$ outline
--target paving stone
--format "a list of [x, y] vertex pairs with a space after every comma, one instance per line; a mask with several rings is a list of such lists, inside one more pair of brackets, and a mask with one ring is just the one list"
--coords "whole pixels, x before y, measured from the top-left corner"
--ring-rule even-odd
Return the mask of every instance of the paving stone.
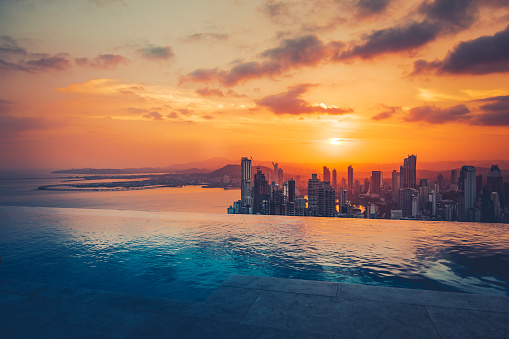
[[328, 296], [336, 296], [337, 290], [337, 283], [330, 282], [295, 279], [288, 279], [269, 277], [264, 277], [241, 275], [231, 275], [223, 282], [222, 286], [227, 286], [258, 289], [261, 290], [288, 292], [308, 294]]
[[457, 338], [467, 339], [470, 338], [488, 338], [492, 339], [505, 338], [509, 338], [509, 317], [507, 313], [502, 313], [467, 310], [436, 307], [426, 306], [428, 312], [434, 324], [442, 339]]
[[233, 287], [219, 286], [199, 308], [190, 308], [182, 311], [181, 314], [188, 316], [212, 319], [239, 323], [260, 293], [260, 290], [246, 289]]
[[30, 282], [14, 281], [4, 281], [0, 281], [0, 292], [12, 293], [14, 294], [36, 296], [42, 298], [56, 299], [60, 300], [85, 303], [90, 301], [97, 295], [97, 291], [89, 289], [65, 287], [62, 286], [46, 284]]
[[262, 291], [242, 321], [243, 324], [247, 324], [316, 333], [329, 334], [347, 337], [358, 338], [438, 338], [436, 331], [428, 315], [424, 306], [362, 300], [344, 299], [333, 297], [318, 296], [268, 291]]
[[94, 337], [101, 338], [114, 338], [123, 337], [148, 318], [150, 314], [142, 312], [132, 312], [87, 304], [75, 303], [53, 299], [42, 298], [35, 296], [26, 296], [21, 300], [13, 300], [8, 303], [2, 303], [0, 310], [0, 338], [90, 338]]
[[341, 298], [363, 299], [364, 300], [385, 301], [409, 304], [414, 304], [455, 308], [509, 313], [509, 297], [499, 296], [492, 296], [450, 292], [445, 292], [425, 290], [411, 289], [353, 284], [338, 284], [338, 291], [337, 296]]
[[230, 338], [277, 339], [303, 338], [316, 339], [320, 339], [324, 338], [332, 339], [331, 335], [316, 334], [255, 326], [220, 321], [208, 319], [163, 315], [154, 315], [127, 335], [126, 339], [165, 338], [222, 338], [226, 339]]

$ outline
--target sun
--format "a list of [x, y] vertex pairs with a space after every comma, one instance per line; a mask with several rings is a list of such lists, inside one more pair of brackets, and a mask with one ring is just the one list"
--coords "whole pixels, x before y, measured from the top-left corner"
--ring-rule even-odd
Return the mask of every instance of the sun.
[[333, 138], [329, 139], [329, 144], [334, 145], [341, 145], [343, 143], [342, 139], [338, 138]]

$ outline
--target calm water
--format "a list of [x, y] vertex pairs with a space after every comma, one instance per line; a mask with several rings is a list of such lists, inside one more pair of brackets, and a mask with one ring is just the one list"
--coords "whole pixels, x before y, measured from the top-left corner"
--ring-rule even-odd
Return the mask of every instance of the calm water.
[[[170, 189], [124, 192], [49, 192], [33, 191], [33, 185], [24, 179], [16, 184], [0, 183], [0, 279], [14, 279], [155, 296], [203, 300], [231, 273], [332, 281], [509, 296], [509, 224], [490, 224], [288, 217], [227, 215], [224, 210], [238, 195], [239, 191], [227, 191], [196, 188]], [[188, 213], [194, 211], [208, 211], [218, 204], [217, 213]], [[38, 207], [60, 205], [70, 208]]]

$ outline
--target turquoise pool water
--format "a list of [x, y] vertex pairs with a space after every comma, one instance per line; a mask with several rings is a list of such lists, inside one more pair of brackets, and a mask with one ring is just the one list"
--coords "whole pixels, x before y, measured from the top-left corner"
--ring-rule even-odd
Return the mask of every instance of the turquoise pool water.
[[195, 300], [204, 300], [230, 273], [318, 280], [497, 295], [509, 295], [509, 225], [493, 224], [316, 218], [165, 212], [129, 211], [63, 208], [0, 206], [0, 279], [22, 280], [127, 293]]

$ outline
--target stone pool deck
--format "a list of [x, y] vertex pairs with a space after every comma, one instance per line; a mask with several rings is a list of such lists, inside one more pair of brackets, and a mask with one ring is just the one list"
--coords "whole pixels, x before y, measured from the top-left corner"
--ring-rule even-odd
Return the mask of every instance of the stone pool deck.
[[236, 275], [232, 275], [203, 302], [147, 297], [15, 281], [0, 280], [0, 338], [247, 338], [474, 338], [509, 338], [509, 297], [502, 297], [335, 283]]

